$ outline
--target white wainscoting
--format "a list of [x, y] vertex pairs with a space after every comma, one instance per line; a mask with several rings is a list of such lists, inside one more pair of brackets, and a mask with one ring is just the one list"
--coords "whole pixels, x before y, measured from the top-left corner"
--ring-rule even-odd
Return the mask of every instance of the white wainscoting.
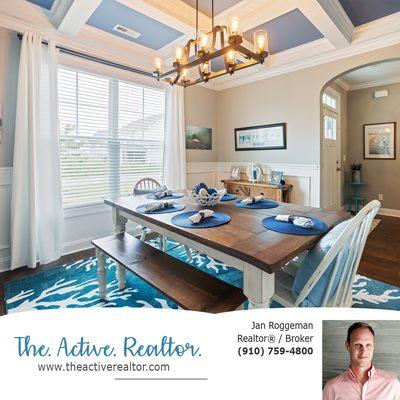
[[[318, 165], [273, 164], [260, 164], [266, 174], [272, 170], [283, 171], [285, 180], [288, 184], [292, 184], [293, 188], [291, 194], [291, 203], [318, 207], [320, 203], [320, 171]], [[221, 179], [229, 179], [232, 167], [239, 167], [243, 173], [245, 172], [247, 164], [234, 162], [207, 162], [203, 163], [187, 163], [187, 179], [188, 187], [193, 187], [195, 183], [202, 181], [209, 185], [221, 187]]]
[[0, 272], [4, 271], [9, 269], [10, 261], [10, 215], [11, 207], [10, 209], [12, 191], [11, 193], [12, 173], [12, 168], [0, 168], [0, 239]]

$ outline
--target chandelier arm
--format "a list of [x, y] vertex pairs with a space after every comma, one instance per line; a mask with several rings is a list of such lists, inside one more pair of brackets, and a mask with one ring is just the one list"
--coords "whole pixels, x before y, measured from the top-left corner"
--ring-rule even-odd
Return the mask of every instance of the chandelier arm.
[[214, 0], [212, 0], [212, 29], [214, 29]]
[[260, 63], [262, 63], [268, 55], [268, 52], [264, 51], [261, 53], [255, 53], [250, 50], [239, 44], [235, 46], [237, 51], [238, 51], [249, 59], [257, 60]]
[[[198, 0], [196, 0], [196, 43], [198, 39]], [[196, 53], [197, 51], [197, 43], [196, 45]]]
[[[260, 63], [254, 60], [250, 60], [246, 62], [241, 64], [237, 64], [233, 72], [247, 68], [258, 64]], [[227, 74], [232, 72], [228, 72], [224, 69], [220, 70], [221, 71], [211, 73], [207, 78], [207, 81], [211, 80], [216, 78]], [[204, 79], [199, 78], [197, 79], [192, 81], [186, 82], [178, 82], [177, 85], [181, 86], [186, 87], [194, 85], [198, 83], [204, 82]], [[170, 79], [166, 78], [165, 81], [170, 82]]]

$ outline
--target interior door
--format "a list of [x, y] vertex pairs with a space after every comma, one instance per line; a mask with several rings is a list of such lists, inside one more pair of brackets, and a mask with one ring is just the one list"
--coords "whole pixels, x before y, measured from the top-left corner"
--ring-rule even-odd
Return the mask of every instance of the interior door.
[[323, 109], [323, 131], [324, 135], [323, 142], [323, 181], [324, 207], [331, 209], [339, 209], [341, 204], [341, 169], [340, 146], [340, 130], [338, 114], [327, 109]]

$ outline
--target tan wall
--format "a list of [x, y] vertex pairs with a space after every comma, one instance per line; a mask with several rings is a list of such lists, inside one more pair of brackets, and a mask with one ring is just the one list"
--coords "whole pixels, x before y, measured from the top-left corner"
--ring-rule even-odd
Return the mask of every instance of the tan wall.
[[205, 88], [201, 86], [194, 86], [185, 89], [185, 115], [186, 125], [213, 129], [212, 130], [212, 150], [186, 150], [187, 162], [210, 162], [217, 161], [217, 92], [213, 90]]
[[0, 167], [11, 167], [13, 163], [14, 132], [15, 124], [16, 97], [17, 93], [18, 68], [19, 62], [20, 42], [15, 32], [0, 28], [0, 105], [3, 111], [3, 140], [0, 144]]
[[[271, 163], [306, 164], [320, 165], [320, 99], [321, 89], [331, 80], [338, 75], [355, 67], [384, 59], [400, 57], [400, 44], [360, 55], [355, 56], [275, 77], [225, 90], [218, 93], [218, 119], [217, 123], [218, 161], [232, 161], [247, 162], [251, 161]], [[287, 134], [288, 150], [282, 150], [234, 152], [234, 128], [241, 127], [274, 123], [287, 122]]]
[[[349, 157], [349, 163], [362, 163], [362, 179], [366, 181], [368, 185], [362, 192], [367, 195], [368, 200], [378, 198], [378, 194], [383, 194], [382, 207], [392, 209], [400, 209], [400, 158], [398, 154], [400, 146], [400, 136], [399, 132], [396, 136], [397, 160], [367, 160], [363, 159], [363, 124], [391, 122], [396, 122], [398, 132], [400, 125], [400, 83], [388, 85], [348, 92], [348, 127], [349, 135], [348, 139]], [[390, 96], [378, 99], [373, 99], [373, 91], [387, 89]]]

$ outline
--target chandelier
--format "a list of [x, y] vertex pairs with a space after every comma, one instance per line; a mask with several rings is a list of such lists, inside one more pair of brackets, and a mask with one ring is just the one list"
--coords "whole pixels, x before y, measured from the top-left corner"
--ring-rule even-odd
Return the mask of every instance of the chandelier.
[[[235, 71], [244, 69], [258, 64], [262, 64], [268, 56], [268, 43], [266, 30], [257, 30], [254, 34], [254, 52], [243, 46], [243, 39], [240, 25], [239, 18], [235, 17], [231, 18], [229, 27], [225, 26], [214, 26], [214, 0], [212, 0], [212, 28], [209, 32], [199, 35], [198, 23], [198, 0], [196, 0], [196, 34], [195, 39], [190, 39], [184, 47], [176, 47], [174, 61], [171, 69], [164, 73], [162, 59], [158, 57], [154, 59], [154, 67], [153, 76], [159, 80], [163, 80], [172, 85], [177, 85], [185, 87], [210, 80], [223, 75], [228, 74], [232, 75]], [[211, 60], [216, 59], [223, 56], [223, 68], [217, 71], [212, 70]], [[238, 58], [240, 54], [245, 61], [239, 63]], [[194, 69], [196, 73], [191, 73]]]

